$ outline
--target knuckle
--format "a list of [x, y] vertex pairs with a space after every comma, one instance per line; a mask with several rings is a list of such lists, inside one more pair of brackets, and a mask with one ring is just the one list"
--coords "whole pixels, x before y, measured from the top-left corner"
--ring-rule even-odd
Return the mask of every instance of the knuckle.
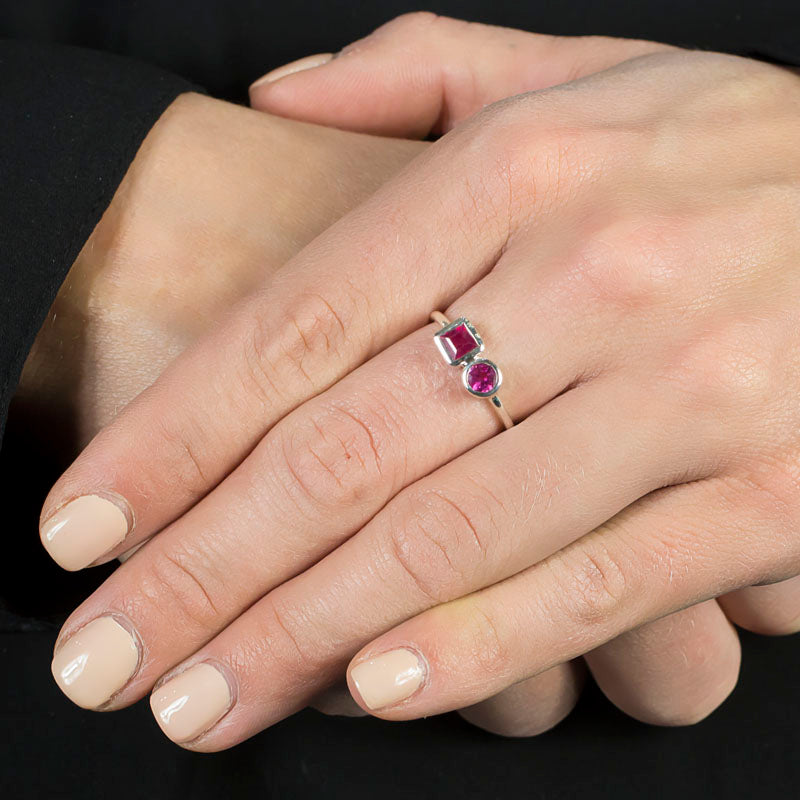
[[771, 407], [774, 399], [780, 392], [779, 379], [781, 375], [780, 359], [775, 339], [764, 330], [763, 324], [742, 320], [719, 325], [702, 336], [684, 345], [674, 359], [673, 373], [693, 409], [724, 416], [727, 420], [734, 411], [739, 419], [745, 413], [749, 422], [757, 424], [758, 415], [746, 413]]
[[424, 490], [405, 495], [401, 512], [392, 514], [388, 534], [388, 550], [394, 563], [409, 577], [426, 599], [435, 603], [444, 602], [458, 595], [466, 584], [468, 576], [474, 573], [476, 564], [484, 563], [492, 535], [491, 528], [493, 524], [489, 516], [468, 505], [461, 498], [453, 499], [438, 491]]
[[780, 607], [769, 612], [763, 612], [757, 609], [751, 610], [746, 619], [742, 620], [735, 618], [735, 622], [748, 630], [763, 636], [788, 636], [800, 632], [800, 610], [796, 607]]
[[552, 729], [565, 718], [575, 705], [577, 697], [565, 708], [552, 708], [545, 698], [543, 702], [524, 702], [511, 708], [504, 706], [498, 710], [491, 707], [497, 698], [492, 698], [488, 701], [484, 701], [483, 707], [462, 710], [461, 713], [467, 721], [495, 735], [508, 738], [531, 738], [542, 734]]
[[630, 585], [627, 566], [597, 537], [594, 541], [582, 543], [580, 547], [571, 547], [562, 551], [553, 559], [547, 562], [555, 572], [557, 590], [568, 615], [577, 625], [579, 630], [587, 628], [601, 628], [614, 620], [630, 593]]
[[220, 576], [215, 572], [213, 555], [200, 548], [189, 548], [172, 544], [169, 548], [157, 544], [147, 554], [146, 567], [138, 585], [139, 591], [151, 607], [161, 611], [173, 626], [177, 619], [201, 631], [214, 630], [218, 627], [223, 610], [218, 599], [226, 595]]
[[[602, 147], [608, 148], [598, 137], [566, 120], [560, 122], [556, 113], [550, 114], [552, 103], [542, 98], [519, 96], [498, 101], [480, 111], [462, 125], [458, 145], [469, 161], [481, 163], [484, 184], [489, 188], [484, 195], [504, 203], [507, 208], [506, 218], [513, 221], [512, 233], [541, 217], [565, 206], [579, 196], [582, 188], [588, 181], [593, 181], [603, 162]], [[546, 115], [540, 108], [531, 109], [531, 104], [548, 103]]]
[[791, 616], [786, 615], [779, 617], [763, 617], [757, 620], [752, 627], [747, 629], [762, 636], [791, 636], [796, 633], [800, 633], [800, 612]]
[[627, 318], [630, 314], [648, 310], [660, 304], [674, 302], [676, 291], [681, 291], [685, 259], [682, 252], [685, 248], [684, 225], [680, 221], [663, 217], [651, 218], [625, 215], [607, 225], [600, 233], [586, 238], [577, 250], [565, 275], [571, 285], [596, 307], [605, 310], [610, 308]]
[[397, 16], [391, 20], [384, 26], [387, 30], [402, 36], [410, 34], [414, 36], [427, 32], [431, 26], [444, 19], [432, 12], [426, 11], [412, 11]]
[[[683, 690], [677, 689], [667, 696], [660, 698], [654, 694], [645, 699], [646, 706], [632, 715], [649, 724], [670, 727], [681, 727], [694, 725], [702, 721], [723, 704], [738, 683], [739, 665], [738, 659], [729, 665], [718, 665], [712, 677], [694, 676], [692, 684]], [[701, 693], [697, 691], [698, 684], [705, 688]]]
[[625, 692], [613, 697], [620, 687], [611, 687], [612, 697], [622, 710], [634, 717], [650, 724], [669, 726], [692, 725], [702, 720], [722, 704], [737, 684], [741, 659], [741, 651], [738, 637], [722, 626], [703, 624], [695, 613], [697, 606], [692, 606], [637, 629], [633, 635], [639, 637], [631, 651], [648, 652], [655, 642], [659, 642], [656, 646], [661, 652], [665, 640], [673, 654], [670, 672], [662, 677], [663, 692], [641, 691], [633, 695]]
[[507, 738], [531, 738], [539, 735], [551, 729], [553, 725], [543, 721], [532, 712], [531, 719], [515, 717], [501, 718], [487, 722], [478, 722], [468, 718], [469, 721], [490, 733]]
[[314, 412], [279, 429], [281, 445], [279, 449], [283, 463], [283, 470], [290, 479], [284, 484], [296, 499], [318, 511], [340, 511], [344, 508], [361, 507], [375, 503], [376, 495], [386, 490], [384, 455], [388, 436], [380, 414], [331, 405], [321, 411]]
[[796, 563], [800, 556], [800, 552], [795, 542], [797, 529], [800, 525], [800, 465], [796, 463], [796, 457], [787, 456], [784, 463], [765, 463], [755, 460], [751, 462], [748, 473], [734, 482], [739, 490], [739, 507], [749, 509], [751, 515], [765, 522], [771, 536], [782, 552], [783, 560], [787, 558]]
[[[176, 484], [187, 496], [194, 496], [205, 491], [212, 482], [211, 477], [213, 470], [206, 465], [201, 453], [204, 449], [195, 446], [194, 442], [200, 442], [208, 438], [200, 431], [195, 429], [190, 418], [182, 420], [180, 429], [175, 429], [160, 416], [154, 415], [158, 427], [159, 459], [169, 464], [168, 468], [160, 470], [159, 474], [167, 478], [169, 484], [163, 488], [174, 491]], [[159, 480], [158, 475], [153, 472], [152, 479]]]
[[794, 616], [777, 619], [767, 619], [763, 620], [759, 631], [761, 635], [770, 636], [787, 636], [797, 634], [800, 630], [800, 613]]
[[266, 633], [260, 638], [267, 643], [271, 659], [285, 666], [287, 674], [291, 674], [303, 684], [318, 684], [323, 668], [335, 655], [332, 646], [325, 637], [317, 636], [308, 637], [308, 632], [311, 628], [307, 614], [301, 609], [293, 609], [276, 602], [269, 602], [264, 605]]
[[386, 49], [391, 49], [401, 46], [405, 48], [419, 44], [421, 40], [427, 39], [440, 20], [445, 19], [438, 17], [435, 13], [426, 11], [415, 11], [401, 14], [384, 23], [362, 38], [348, 44], [340, 51], [339, 56], [369, 53]]
[[341, 362], [345, 343], [345, 333], [352, 318], [353, 307], [337, 298], [337, 306], [320, 294], [309, 293], [282, 310], [277, 320], [261, 306], [247, 319], [248, 331], [242, 338], [245, 352], [243, 360], [248, 380], [267, 401], [272, 402], [277, 398], [286, 398], [288, 391], [300, 384], [318, 393], [326, 384], [324, 376], [329, 374], [328, 364]]
[[481, 606], [480, 602], [473, 602], [471, 610], [472, 641], [469, 653], [470, 660], [477, 668], [476, 672], [483, 682], [487, 679], [498, 682], [506, 681], [512, 678], [512, 649], [503, 632], [503, 627], [495, 617], [493, 612]]

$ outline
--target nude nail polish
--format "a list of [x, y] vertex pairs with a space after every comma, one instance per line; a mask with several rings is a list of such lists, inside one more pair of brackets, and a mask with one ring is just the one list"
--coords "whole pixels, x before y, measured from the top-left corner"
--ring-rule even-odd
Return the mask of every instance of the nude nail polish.
[[208, 730], [226, 714], [233, 702], [232, 692], [227, 679], [218, 669], [208, 663], [202, 662], [191, 667], [168, 681], [153, 691], [150, 700], [151, 709], [159, 725], [168, 738], [177, 743], [189, 742]]
[[310, 55], [287, 64], [269, 72], [251, 84], [250, 89], [251, 90], [263, 84], [274, 82], [289, 75], [323, 65], [332, 60], [334, 54], [328, 53]]
[[61, 645], [55, 654], [51, 666], [52, 673], [58, 686], [71, 701], [84, 708], [93, 709], [101, 706], [126, 685], [137, 669], [140, 658], [139, 645], [133, 634], [111, 616], [101, 616], [90, 622], [75, 633]]
[[119, 504], [98, 495], [85, 495], [70, 501], [49, 518], [41, 527], [40, 538], [49, 555], [64, 569], [74, 572], [91, 564], [121, 542], [129, 532], [129, 519]]
[[350, 675], [365, 704], [372, 710], [383, 708], [404, 700], [414, 694], [421, 685], [425, 676], [425, 667], [416, 654], [407, 649], [396, 649], [362, 662], [351, 669]]

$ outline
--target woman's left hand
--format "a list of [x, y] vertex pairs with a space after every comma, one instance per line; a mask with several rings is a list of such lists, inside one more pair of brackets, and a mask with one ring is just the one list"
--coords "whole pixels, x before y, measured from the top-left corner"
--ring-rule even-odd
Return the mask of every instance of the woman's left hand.
[[[166, 526], [74, 613], [62, 637], [100, 616], [114, 614], [140, 651], [136, 668], [109, 707], [132, 703], [166, 672], [151, 701], [164, 732], [197, 751], [227, 748], [305, 704], [349, 662], [348, 683], [361, 706], [386, 719], [408, 719], [478, 703], [531, 676], [560, 676], [570, 660], [587, 653], [597, 678], [621, 665], [614, 646], [645, 655], [678, 634], [706, 694], [719, 703], [734, 682], [739, 650], [728, 618], [756, 627], [793, 630], [800, 614], [797, 583], [729, 595], [734, 589], [791, 578], [800, 572], [798, 465], [800, 452], [799, 337], [800, 79], [785, 69], [718, 54], [667, 52], [631, 60], [591, 78], [499, 102], [456, 128], [400, 175], [300, 254], [281, 283], [245, 305], [224, 328], [186, 354], [97, 437], [52, 491], [43, 516], [80, 494], [125, 497], [137, 520], [125, 545]], [[489, 404], [466, 396], [453, 369], [437, 360], [430, 326], [395, 340], [422, 322], [431, 306], [473, 320], [506, 376], [500, 395], [518, 424], [500, 436]], [[689, 624], [663, 623], [637, 651], [638, 627], [690, 606]]]

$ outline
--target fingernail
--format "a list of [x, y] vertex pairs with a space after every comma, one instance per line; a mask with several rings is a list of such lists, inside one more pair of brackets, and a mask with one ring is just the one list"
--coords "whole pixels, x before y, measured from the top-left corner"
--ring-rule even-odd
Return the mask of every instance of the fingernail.
[[415, 693], [421, 685], [425, 675], [425, 667], [415, 653], [405, 648], [390, 651], [361, 663], [351, 670], [351, 677], [365, 704], [372, 710], [383, 708], [406, 699]]
[[90, 622], [70, 637], [55, 653], [51, 666], [53, 676], [60, 689], [71, 701], [83, 708], [94, 709], [101, 706], [126, 685], [137, 669], [140, 657], [138, 642], [133, 634], [111, 616], [101, 616]]
[[225, 715], [232, 705], [232, 694], [228, 681], [220, 671], [210, 664], [204, 662], [195, 665], [168, 681], [153, 692], [150, 699], [151, 708], [159, 725], [168, 738], [177, 743], [189, 742], [209, 729]]
[[64, 569], [74, 571], [88, 566], [121, 542], [129, 532], [129, 518], [118, 504], [98, 495], [87, 495], [76, 498], [65, 505], [43, 524], [40, 533], [41, 541], [52, 558]]
[[263, 84], [273, 82], [289, 75], [323, 65], [331, 61], [333, 57], [333, 53], [325, 53], [311, 55], [289, 63], [269, 72], [250, 85], [251, 90]]

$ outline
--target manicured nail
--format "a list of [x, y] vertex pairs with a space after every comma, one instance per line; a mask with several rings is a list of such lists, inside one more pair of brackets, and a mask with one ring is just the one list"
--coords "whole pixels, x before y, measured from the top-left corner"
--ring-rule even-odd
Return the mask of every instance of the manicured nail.
[[251, 90], [263, 84], [273, 82], [289, 75], [323, 65], [331, 61], [333, 57], [333, 53], [324, 53], [311, 55], [289, 63], [269, 72], [251, 84], [250, 89]]
[[150, 699], [151, 708], [161, 729], [173, 742], [180, 743], [191, 741], [209, 729], [225, 715], [232, 705], [232, 693], [228, 682], [223, 674], [209, 663], [198, 663], [165, 683], [153, 692]]
[[41, 541], [50, 555], [62, 568], [72, 571], [81, 569], [91, 564], [121, 542], [129, 532], [129, 518], [118, 504], [98, 495], [88, 495], [79, 497], [66, 504], [43, 524], [40, 533]]
[[138, 644], [134, 636], [111, 616], [101, 616], [90, 622], [66, 640], [54, 655], [51, 670], [57, 684], [67, 697], [80, 707], [91, 709], [100, 707], [128, 683], [138, 667], [140, 656]]
[[425, 675], [425, 669], [419, 658], [408, 649], [396, 649], [360, 663], [351, 670], [351, 677], [365, 704], [372, 710], [383, 708], [408, 698], [420, 687]]

